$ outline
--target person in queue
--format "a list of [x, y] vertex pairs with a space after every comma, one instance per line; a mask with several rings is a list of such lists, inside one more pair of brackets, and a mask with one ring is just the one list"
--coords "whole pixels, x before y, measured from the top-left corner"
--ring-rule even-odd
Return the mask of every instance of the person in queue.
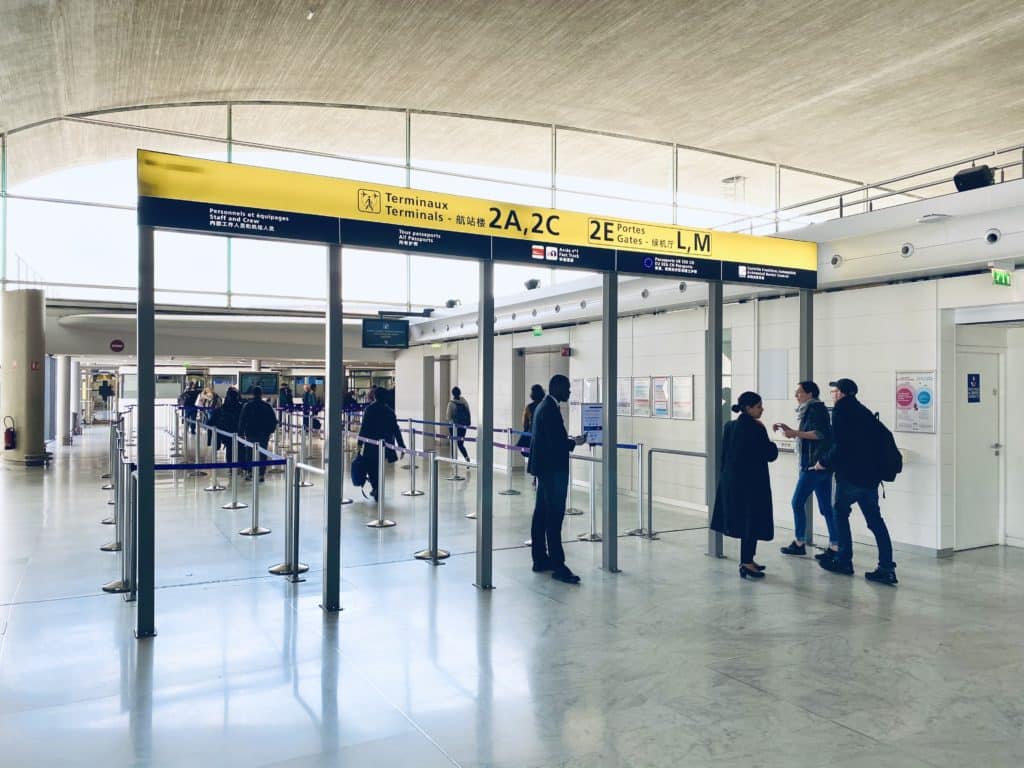
[[449, 438], [453, 440], [465, 461], [469, 462], [469, 456], [464, 442], [468, 428], [471, 423], [471, 414], [468, 402], [462, 395], [461, 389], [456, 386], [451, 389], [451, 399], [447, 405], [446, 418], [449, 424]]
[[[239, 418], [238, 434], [245, 439], [267, 449], [269, 444], [269, 439], [277, 427], [277, 417], [275, 411], [263, 398], [262, 388], [254, 385], [251, 389], [252, 398], [242, 406]], [[243, 461], [255, 461], [261, 458], [257, 452], [242, 446]], [[259, 466], [259, 482], [265, 481], [266, 466]], [[252, 476], [251, 470], [247, 472], [248, 478]]]
[[293, 394], [291, 389], [287, 382], [282, 382], [278, 394], [278, 407], [282, 409], [290, 409], [293, 404]]
[[200, 393], [199, 382], [194, 379], [181, 394], [178, 399], [178, 405], [184, 409], [184, 416], [188, 424], [188, 429], [191, 434], [196, 434], [196, 426], [195, 421], [197, 413], [196, 403]]
[[754, 559], [758, 540], [771, 541], [774, 536], [773, 508], [768, 464], [778, 457], [778, 448], [770, 439], [766, 428], [760, 420], [764, 410], [761, 395], [748, 391], [742, 393], [731, 409], [739, 417], [725, 425], [722, 442], [721, 469], [710, 528], [741, 541], [739, 575], [743, 578], [759, 579], [764, 577], [764, 567], [757, 564]]
[[[237, 387], [231, 386], [227, 390], [222, 404], [212, 412], [211, 425], [224, 432], [233, 433], [237, 432], [243, 405]], [[230, 434], [224, 434], [217, 432], [217, 450], [225, 449], [226, 460], [229, 464], [234, 461], [233, 442]]]
[[[373, 388], [370, 393], [371, 402], [364, 411], [359, 433], [359, 437], [371, 440], [383, 440], [405, 448], [405, 444], [400, 430], [395, 412], [387, 405], [387, 393], [381, 388]], [[379, 451], [376, 445], [360, 442], [361, 455], [365, 464], [368, 479], [371, 485], [371, 497], [377, 501], [380, 478], [378, 474]], [[398, 459], [394, 449], [385, 448], [386, 461], [393, 463]]]
[[303, 388], [302, 404], [303, 420], [303, 430], [308, 433], [312, 419], [317, 410], [317, 397], [312, 385], [307, 383]]
[[826, 406], [819, 400], [820, 389], [816, 383], [808, 380], [798, 383], [794, 394], [797, 402], [798, 427], [794, 429], [783, 423], [773, 424], [773, 431], [782, 431], [785, 437], [796, 441], [796, 455], [798, 463], [798, 478], [791, 502], [794, 518], [794, 540], [788, 545], [780, 549], [783, 554], [794, 556], [806, 555], [806, 523], [805, 506], [813, 492], [817, 500], [819, 511], [825, 520], [829, 537], [829, 546], [815, 558], [832, 557], [838, 548], [832, 513], [832, 473], [828, 471], [817, 471], [813, 470], [820, 456], [830, 449], [832, 433], [831, 422]]
[[563, 374], [555, 374], [549, 382], [549, 392], [538, 405], [533, 414], [527, 471], [537, 479], [537, 492], [531, 527], [533, 572], [551, 571], [552, 578], [570, 584], [578, 584], [581, 579], [566, 566], [561, 534], [569, 482], [569, 454], [576, 446], [585, 443], [585, 435], [569, 438], [558, 403], [569, 401], [571, 381]]
[[838, 550], [833, 557], [819, 561], [820, 567], [835, 573], [853, 576], [852, 553], [852, 536], [849, 520], [853, 503], [858, 504], [869, 528], [875, 537], [878, 550], [878, 565], [875, 571], [864, 573], [867, 580], [893, 586], [897, 585], [891, 538], [881, 514], [878, 498], [878, 487], [881, 479], [876, 458], [880, 448], [877, 441], [878, 430], [875, 415], [857, 399], [858, 385], [847, 377], [830, 382], [834, 401], [833, 418], [833, 442], [829, 450], [821, 456], [814, 468], [819, 471], [835, 470], [836, 488], [834, 515]]

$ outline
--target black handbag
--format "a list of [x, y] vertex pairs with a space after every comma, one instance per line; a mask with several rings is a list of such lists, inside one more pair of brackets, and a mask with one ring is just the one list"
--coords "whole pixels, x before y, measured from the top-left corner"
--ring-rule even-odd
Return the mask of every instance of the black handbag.
[[350, 469], [351, 479], [353, 486], [360, 487], [364, 485], [367, 479], [366, 461], [361, 453], [355, 455], [352, 460]]

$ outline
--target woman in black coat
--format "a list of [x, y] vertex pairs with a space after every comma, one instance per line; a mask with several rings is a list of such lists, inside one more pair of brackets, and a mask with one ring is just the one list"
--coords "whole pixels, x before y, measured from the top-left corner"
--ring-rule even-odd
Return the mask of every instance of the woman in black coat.
[[770, 541], [774, 535], [772, 499], [768, 464], [779, 456], [777, 446], [769, 438], [766, 428], [759, 420], [764, 410], [761, 397], [755, 392], [744, 392], [731, 410], [740, 416], [725, 426], [722, 446], [721, 469], [711, 526], [713, 530], [741, 540], [741, 562], [739, 573], [742, 578], [763, 578], [763, 567], [754, 562], [757, 540]]

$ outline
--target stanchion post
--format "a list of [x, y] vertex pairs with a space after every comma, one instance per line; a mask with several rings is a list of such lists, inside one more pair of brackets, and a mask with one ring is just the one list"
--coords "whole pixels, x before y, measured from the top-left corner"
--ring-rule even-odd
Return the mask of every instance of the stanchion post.
[[309, 566], [298, 562], [299, 556], [299, 547], [300, 487], [297, 483], [297, 474], [294, 457], [287, 457], [285, 467], [285, 537], [284, 558], [283, 562], [268, 569], [270, 573], [277, 575], [287, 575], [294, 584], [302, 580], [297, 576], [308, 571]]
[[416, 490], [416, 476], [417, 472], [416, 457], [416, 433], [412, 423], [411, 417], [408, 421], [410, 426], [409, 432], [410, 436], [410, 449], [407, 453], [410, 458], [408, 465], [410, 477], [410, 489], [402, 492], [402, 496], [414, 497], [423, 495], [423, 491]]
[[569, 467], [569, 476], [567, 492], [566, 506], [566, 510], [565, 514], [568, 516], [578, 516], [583, 514], [582, 510], [573, 506], [572, 503], [573, 478], [574, 474], [573, 469], [574, 463], [570, 458]]
[[122, 551], [123, 539], [123, 524], [125, 500], [125, 463], [121, 461], [119, 456], [119, 462], [115, 471], [114, 484], [115, 507], [113, 516], [114, 530], [114, 540], [100, 547], [101, 551], [116, 552]]
[[219, 434], [216, 428], [209, 425], [202, 425], [207, 433], [208, 450], [207, 451], [208, 463], [212, 464], [212, 477], [210, 485], [203, 490], [210, 492], [224, 491], [227, 488], [219, 483], [218, 472], [216, 465], [217, 459], [216, 451], [219, 438]]
[[179, 412], [176, 406], [171, 406], [172, 419], [173, 423], [173, 430], [172, 449], [169, 455], [170, 458], [181, 458], [183, 455], [181, 451], [180, 424]]
[[[259, 525], [260, 499], [260, 490], [261, 480], [259, 476], [260, 467], [251, 467], [252, 475], [251, 526], [238, 532], [242, 536], [260, 536], [268, 534], [272, 531]], [[263, 461], [259, 442], [254, 440], [251, 444], [253, 461]]]
[[108, 471], [101, 476], [101, 479], [110, 479], [100, 488], [104, 490], [109, 490], [113, 489], [113, 476], [115, 460], [115, 450], [116, 438], [115, 433], [116, 427], [113, 420], [110, 425], [108, 440]]
[[[238, 501], [238, 466], [232, 466], [231, 471], [231, 486], [232, 500], [229, 504], [222, 505], [222, 509], [241, 509], [246, 507], [247, 505]], [[239, 439], [237, 433], [232, 433], [232, 464], [236, 464], [240, 461], [239, 448]]]
[[[644, 443], [637, 443], [636, 474], [638, 527], [627, 532], [628, 535], [656, 539], [652, 527], [651, 529], [652, 500], [650, 480], [652, 454], [648, 452], [647, 463], [647, 474], [645, 479], [644, 466]], [[644, 504], [643, 497], [645, 480], [647, 484], [647, 508], [648, 518], [646, 528], [644, 522]]]
[[[467, 478], [458, 474], [457, 456], [456, 443], [457, 427], [453, 422], [449, 426], [449, 432], [450, 454], [452, 471], [451, 476], [446, 479], [449, 481], [462, 481]], [[476, 518], [475, 513], [472, 518]]]
[[[309, 443], [312, 433], [312, 421], [310, 416], [309, 429], [301, 433], [300, 438], [300, 463], [306, 463], [309, 461]], [[300, 468], [297, 469], [300, 487], [310, 487], [314, 484], [308, 479], [308, 475]]]
[[596, 462], [588, 462], [590, 466], [589, 485], [589, 501], [590, 523], [590, 531], [579, 535], [578, 539], [582, 541], [598, 542], [602, 541], [602, 536], [596, 531], [596, 472], [595, 470]]
[[513, 461], [512, 457], [513, 451], [513, 431], [511, 427], [505, 429], [506, 437], [506, 489], [499, 492], [499, 495], [521, 495], [518, 490], [513, 489], [512, 484]]
[[427, 451], [429, 505], [429, 513], [428, 548], [415, 553], [414, 557], [421, 560], [429, 560], [433, 565], [438, 566], [443, 564], [441, 560], [449, 557], [450, 553], [446, 550], [440, 549], [438, 543], [438, 472], [436, 456], [436, 451]]
[[381, 439], [374, 441], [378, 448], [378, 455], [377, 460], [378, 464], [377, 493], [377, 518], [368, 522], [366, 526], [377, 528], [393, 527], [396, 525], [395, 521], [384, 519], [385, 478], [385, 440]]
[[129, 472], [130, 484], [130, 491], [127, 509], [127, 532], [129, 555], [126, 561], [126, 593], [123, 599], [128, 602], [135, 602], [137, 594], [137, 580], [138, 560], [136, 555], [138, 547], [138, 477], [136, 468], [132, 467]]
[[[193, 423], [195, 427], [195, 431], [193, 434], [193, 440], [194, 444], [193, 448], [194, 462], [197, 465], [201, 463], [201, 459], [200, 455], [201, 449], [201, 441], [200, 437], [202, 430], [201, 423], [198, 418], [198, 410], [197, 416]], [[186, 473], [186, 477], [199, 477], [207, 474], [204, 470], [194, 469]]]

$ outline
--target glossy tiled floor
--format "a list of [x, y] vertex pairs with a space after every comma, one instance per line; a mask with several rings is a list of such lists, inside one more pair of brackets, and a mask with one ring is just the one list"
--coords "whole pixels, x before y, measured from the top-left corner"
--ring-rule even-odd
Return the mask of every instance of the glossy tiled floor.
[[[528, 523], [529, 493], [496, 501], [495, 591], [474, 590], [473, 523], [461, 516], [472, 486], [447, 482], [442, 489], [442, 544], [457, 553], [440, 569], [408, 558], [423, 543], [423, 503], [388, 497], [389, 513], [400, 525], [380, 532], [363, 526], [374, 508], [359, 502], [344, 511], [343, 613], [326, 617], [319, 608], [319, 502], [315, 488], [305, 491], [303, 551], [312, 568], [307, 581], [294, 585], [264, 574], [281, 557], [280, 479], [265, 484], [264, 518], [275, 533], [256, 540], [237, 536], [249, 513], [220, 511], [224, 494], [203, 493], [193, 480], [159, 484], [157, 639], [136, 642], [132, 606], [97, 589], [115, 575], [115, 556], [97, 551], [110, 532], [95, 522], [108, 512], [96, 478], [102, 467], [102, 430], [66, 450], [49, 472], [0, 469], [0, 764], [15, 766], [213, 765], [224, 766], [846, 766], [1016, 766], [1024, 759], [1024, 550], [994, 548], [961, 554], [945, 562], [901, 552], [898, 590], [865, 583], [860, 574], [874, 553], [864, 547], [855, 579], [831, 576], [807, 559], [783, 559], [773, 544], [761, 547], [770, 578], [759, 584], [738, 580], [734, 561], [704, 558], [705, 530], [679, 530], [655, 542], [620, 538], [621, 574], [600, 571], [598, 545], [573, 541], [566, 553], [584, 582], [573, 588], [529, 572], [529, 552], [519, 546]], [[699, 525], [695, 517], [659, 510], [659, 528]]]

